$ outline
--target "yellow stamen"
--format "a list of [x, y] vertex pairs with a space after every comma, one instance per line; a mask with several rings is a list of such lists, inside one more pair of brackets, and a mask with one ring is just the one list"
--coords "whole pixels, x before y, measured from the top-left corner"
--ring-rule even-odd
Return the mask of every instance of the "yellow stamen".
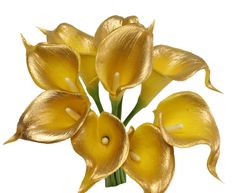
[[166, 128], [164, 129], [168, 131], [172, 130], [170, 131], [175, 130], [182, 129], [184, 127], [183, 124], [179, 123], [179, 124], [172, 125], [165, 127], [163, 126], [162, 119], [162, 112], [159, 112], [158, 115], [158, 120], [160, 129], [161, 128]]
[[115, 91], [115, 93], [120, 85], [120, 73], [119, 72], [115, 72], [114, 74], [113, 83], [113, 91]]
[[103, 145], [107, 145], [108, 144], [110, 140], [109, 139], [106, 135], [105, 137], [102, 137], [101, 142]]
[[130, 151], [130, 156], [133, 161], [137, 161], [137, 162], [141, 160], [140, 156], [136, 153], [134, 151]]
[[65, 78], [64, 77], [65, 81], [69, 87], [72, 92], [79, 92], [79, 88], [78, 90], [77, 86], [70, 78], [66, 77]]
[[81, 116], [75, 111], [72, 109], [68, 107], [65, 109], [65, 110], [68, 115], [73, 119], [76, 121], [78, 121], [79, 120]]
[[183, 128], [183, 124], [174, 124], [176, 125], [171, 125], [164, 128], [168, 131], [171, 130], [183, 129], [181, 128]]

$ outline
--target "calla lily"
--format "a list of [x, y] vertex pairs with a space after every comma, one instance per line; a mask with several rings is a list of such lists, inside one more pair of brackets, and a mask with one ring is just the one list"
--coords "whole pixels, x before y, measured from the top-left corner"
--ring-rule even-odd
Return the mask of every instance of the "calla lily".
[[29, 106], [22, 115], [19, 120], [16, 133], [13, 137], [9, 139], [6, 143], [9, 143], [15, 141], [19, 138], [32, 141], [44, 143], [51, 143], [61, 141], [67, 139], [71, 137], [76, 133], [83, 123], [90, 109], [90, 104], [88, 98], [79, 94], [53, 90], [48, 90], [43, 93], [36, 98]]
[[129, 148], [128, 138], [123, 124], [114, 116], [106, 112], [102, 112], [99, 117], [92, 111], [91, 111], [82, 127], [75, 136], [71, 139], [73, 147], [76, 152], [83, 157], [86, 162], [87, 167], [85, 176], [82, 183], [80, 187], [79, 193], [83, 193], [87, 191], [91, 186], [101, 179], [106, 177], [116, 171], [124, 162], [128, 154]]
[[76, 54], [68, 47], [64, 45], [50, 44], [44, 43], [40, 43], [35, 46], [33, 46], [26, 42], [26, 41], [22, 36], [26, 51], [27, 63], [28, 69], [32, 78], [36, 84], [40, 87], [45, 90], [50, 90], [55, 89], [67, 91], [72, 92], [84, 93], [82, 86], [78, 78], [79, 70], [79, 63], [80, 61]]
[[94, 42], [97, 47], [98, 47], [102, 40], [106, 37], [112, 32], [118, 28], [125, 25], [129, 24], [134, 23], [138, 24], [139, 22], [138, 18], [135, 16], [131, 16], [124, 18], [120, 16], [115, 15], [113, 16], [112, 16], [103, 21], [97, 29], [96, 34], [95, 32]]
[[67, 45], [74, 49], [77, 53], [87, 55], [95, 55], [96, 53], [96, 48], [94, 45], [93, 41], [93, 37], [79, 30], [73, 26], [67, 23], [62, 23], [55, 28], [57, 29], [52, 30], [52, 31], [40, 28], [39, 28], [47, 37], [48, 44], [49, 43], [65, 44]]
[[150, 76], [146, 81], [142, 83], [141, 93], [139, 99], [143, 106], [147, 106], [158, 93], [173, 80], [179, 81], [183, 81], [189, 78], [199, 70], [204, 69], [206, 73], [205, 83], [208, 88], [213, 90], [219, 92], [210, 82], [210, 70], [208, 66], [204, 60], [198, 56], [186, 51], [179, 49], [163, 45], [159, 45], [154, 47], [153, 52], [153, 68], [152, 72]]
[[95, 64], [96, 48], [94, 44], [94, 38], [91, 36], [79, 30], [73, 26], [69, 24], [65, 23], [61, 23], [55, 30], [51, 31], [40, 28], [39, 29], [47, 36], [47, 40], [49, 43], [64, 44], [68, 46], [74, 50], [80, 57], [80, 75], [84, 83], [88, 89], [94, 89], [98, 84], [98, 78], [95, 69]]
[[148, 77], [151, 72], [152, 64], [152, 51], [153, 37], [151, 31], [141, 26], [134, 24], [130, 24], [119, 28], [114, 31], [103, 40], [100, 44], [97, 52], [96, 63], [96, 68], [97, 74], [105, 89], [109, 92], [112, 97], [116, 98], [122, 95], [125, 90], [132, 87], [136, 86], [144, 81]]
[[141, 185], [145, 193], [163, 193], [167, 188], [173, 176], [175, 164], [174, 159], [174, 153], [173, 148], [164, 141], [158, 128], [152, 124], [146, 123], [137, 128], [135, 132], [133, 128], [129, 135], [130, 143], [130, 152], [128, 157], [126, 161], [123, 166], [125, 172], [137, 182]]
[[154, 112], [155, 116], [154, 124], [160, 127], [162, 135], [166, 142], [173, 146], [180, 147], [190, 147], [199, 144], [206, 144], [210, 146], [211, 150], [210, 155], [208, 159], [207, 166], [211, 174], [217, 178], [218, 178], [216, 171], [216, 164], [219, 157], [220, 147], [220, 139], [219, 132], [214, 119], [211, 113], [207, 104], [197, 93], [189, 92], [181, 92], [171, 95], [162, 101]]

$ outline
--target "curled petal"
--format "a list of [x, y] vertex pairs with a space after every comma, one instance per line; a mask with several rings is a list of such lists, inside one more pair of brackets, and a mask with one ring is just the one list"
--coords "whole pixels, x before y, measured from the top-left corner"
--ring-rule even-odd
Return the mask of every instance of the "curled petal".
[[128, 138], [126, 134], [124, 126], [117, 118], [110, 114], [105, 112], [102, 112], [99, 117], [91, 110], [84, 124], [75, 136], [71, 139], [73, 147], [76, 152], [83, 157], [86, 162], [87, 167], [85, 176], [82, 183], [80, 187], [79, 193], [83, 193], [87, 191], [91, 186], [101, 179], [107, 177], [118, 169], [124, 162], [128, 154], [129, 148]]
[[130, 24], [133, 23], [139, 23], [139, 21], [137, 17], [135, 16], [130, 16], [126, 18], [124, 18], [120, 16], [115, 15], [113, 16], [112, 16], [103, 21], [97, 29], [96, 33], [95, 34], [94, 41], [96, 46], [98, 47], [102, 40], [112, 32], [118, 28], [124, 25]]
[[48, 90], [43, 93], [36, 98], [29, 106], [21, 116], [17, 126], [17, 130], [15, 135], [6, 142], [7, 143], [12, 142], [20, 138], [22, 139], [44, 143], [51, 143], [61, 141], [67, 139], [71, 137], [76, 133], [83, 123], [89, 111], [90, 104], [88, 98], [84, 96], [78, 94], [74, 94], [61, 91], [52, 90]]
[[47, 35], [47, 39], [49, 43], [64, 44], [68, 46], [74, 50], [80, 57], [80, 75], [86, 86], [87, 87], [92, 88], [99, 83], [98, 78], [95, 69], [95, 64], [96, 48], [94, 45], [94, 38], [91, 36], [77, 29], [73, 26], [69, 24], [65, 23], [61, 23], [55, 30], [51, 31], [41, 29], [41, 31]]
[[153, 70], [150, 76], [142, 85], [142, 89], [140, 98], [145, 105], [149, 104], [154, 97], [167, 85], [173, 80], [180, 81], [185, 80], [189, 78], [199, 70], [204, 69], [206, 73], [205, 82], [206, 86], [210, 89], [219, 92], [210, 82], [210, 70], [208, 66], [204, 60], [198, 56], [186, 51], [164, 45], [154, 46], [153, 55]]
[[210, 146], [211, 152], [207, 164], [209, 170], [212, 175], [218, 178], [216, 171], [216, 164], [219, 156], [220, 148], [220, 139], [219, 132], [214, 119], [210, 111], [208, 106], [204, 100], [197, 94], [192, 92], [180, 92], [169, 96], [160, 103], [157, 108], [154, 112], [155, 116], [154, 124], [160, 127], [161, 132], [164, 138], [167, 143], [173, 146], [180, 147], [190, 147], [199, 144], [206, 144]]
[[59, 25], [58, 26], [55, 30], [51, 31], [40, 28], [39, 29], [47, 36], [47, 40], [49, 43], [64, 44], [74, 49], [77, 53], [81, 54], [90, 55], [95, 55], [96, 51], [96, 49], [93, 42], [93, 37], [79, 30], [73, 26], [69, 24], [65, 23], [63, 23]]
[[175, 164], [174, 159], [174, 153], [173, 148], [164, 141], [158, 128], [152, 124], [146, 123], [138, 127], [136, 131], [132, 130], [130, 133], [129, 131], [130, 149], [129, 155], [123, 166], [124, 169], [129, 176], [133, 178], [136, 182], [140, 184], [143, 189], [145, 193], [160, 193], [164, 192], [167, 188], [173, 176]]
[[[79, 69], [79, 63], [80, 61], [76, 54], [68, 47], [64, 45], [62, 45], [41, 43], [35, 46], [27, 45], [26, 47], [27, 61], [27, 66], [32, 78], [36, 84], [40, 87], [45, 90], [50, 90], [55, 89], [67, 91], [72, 92], [79, 92], [84, 93], [81, 83], [78, 79]], [[23, 40], [26, 46], [25, 40], [25, 39]]]
[[99, 46], [97, 53], [96, 62], [96, 66], [97, 74], [102, 83], [107, 91], [113, 96], [117, 96], [122, 93], [126, 89], [131, 88], [136, 86], [142, 82], [148, 77], [151, 72], [152, 66], [152, 42], [153, 38], [152, 33], [143, 27], [133, 24], [129, 24], [131, 25], [126, 25], [117, 29], [104, 39]]

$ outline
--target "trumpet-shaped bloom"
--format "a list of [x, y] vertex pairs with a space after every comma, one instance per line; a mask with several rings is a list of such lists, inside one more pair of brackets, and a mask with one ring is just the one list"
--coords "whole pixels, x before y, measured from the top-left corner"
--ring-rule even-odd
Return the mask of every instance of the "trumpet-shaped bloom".
[[142, 82], [148, 77], [151, 72], [152, 66], [152, 46], [153, 42], [152, 38], [152, 32], [144, 27], [134, 24], [130, 24], [119, 28], [114, 31], [103, 40], [100, 44], [97, 53], [96, 62], [96, 66], [97, 74], [104, 87], [110, 94], [112, 96], [116, 97], [123, 94], [124, 90], [136, 86]]
[[23, 37], [23, 41], [26, 48], [27, 65], [31, 76], [35, 83], [40, 87], [45, 90], [50, 90], [55, 89], [67, 91], [71, 92], [75, 92], [84, 93], [82, 86], [78, 78], [79, 72], [79, 65], [80, 61], [76, 54], [68, 47], [64, 45], [41, 43], [35, 46], [29, 45]]
[[206, 144], [210, 146], [211, 150], [210, 155], [208, 159], [207, 165], [209, 170], [212, 175], [218, 178], [216, 171], [216, 164], [219, 156], [220, 148], [220, 141], [219, 132], [216, 125], [215, 121], [206, 103], [197, 93], [189, 92], [181, 92], [171, 95], [162, 101], [154, 112], [155, 116], [154, 124], [160, 127], [162, 135], [166, 142], [173, 146], [182, 147], [188, 147], [199, 144]]
[[74, 137], [72, 137], [72, 144], [75, 151], [85, 159], [87, 167], [86, 173], [80, 188], [79, 193], [83, 193], [87, 191], [92, 185], [101, 179], [108, 176], [114, 172], [123, 164], [127, 157], [129, 148], [128, 137], [125, 131], [124, 125], [114, 116], [106, 112], [102, 112], [99, 117], [92, 111], [91, 111], [82, 127]]
[[152, 72], [150, 76], [146, 81], [142, 83], [142, 88], [139, 101], [140, 100], [143, 106], [147, 106], [158, 93], [173, 80], [180, 81], [185, 80], [189, 78], [198, 71], [202, 69], [206, 71], [205, 83], [208, 88], [213, 90], [218, 91], [210, 82], [210, 70], [208, 66], [204, 60], [198, 56], [186, 51], [164, 45], [154, 46], [153, 53], [153, 68]]
[[165, 191], [169, 184], [173, 176], [175, 164], [174, 159], [174, 153], [173, 148], [164, 141], [158, 128], [152, 124], [146, 123], [137, 128], [136, 131], [132, 130], [129, 135], [130, 143], [130, 150], [129, 155], [123, 167], [127, 174], [140, 184], [143, 189], [145, 193], [161, 193]]
[[87, 55], [95, 55], [96, 51], [96, 47], [94, 45], [93, 41], [93, 37], [79, 30], [73, 26], [69, 24], [65, 23], [61, 23], [63, 24], [58, 25], [55, 30], [52, 31], [39, 28], [47, 37], [48, 44], [49, 43], [65, 44], [67, 45], [74, 49], [77, 53]]
[[95, 45], [98, 47], [102, 40], [106, 37], [112, 32], [118, 28], [124, 25], [130, 24], [133, 23], [139, 23], [139, 21], [137, 17], [135, 16], [131, 16], [124, 18], [120, 16], [115, 15], [113, 16], [112, 16], [103, 21], [97, 29], [95, 34], [94, 41]]
[[93, 88], [99, 83], [98, 78], [95, 69], [95, 64], [96, 48], [94, 44], [94, 38], [91, 36], [79, 30], [73, 26], [69, 24], [65, 23], [61, 23], [55, 30], [51, 31], [39, 28], [47, 37], [47, 40], [49, 43], [64, 44], [68, 46], [74, 50], [80, 57], [80, 75], [85, 84], [88, 88]]
[[88, 113], [90, 108], [90, 104], [88, 98], [79, 94], [53, 90], [48, 90], [43, 93], [36, 98], [29, 106], [22, 115], [19, 120], [16, 133], [13, 137], [9, 139], [6, 143], [12, 142], [20, 138], [22, 139], [34, 141], [44, 143], [51, 143], [61, 141], [67, 139], [71, 137], [76, 133], [83, 123]]

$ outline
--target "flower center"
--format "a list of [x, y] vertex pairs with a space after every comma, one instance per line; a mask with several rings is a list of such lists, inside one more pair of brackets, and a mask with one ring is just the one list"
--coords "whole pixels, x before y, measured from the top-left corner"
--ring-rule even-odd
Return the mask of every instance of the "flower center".
[[160, 128], [164, 128], [165, 130], [170, 131], [181, 129], [183, 129], [184, 125], [180, 123], [179, 124], [171, 125], [165, 127], [163, 126], [162, 115], [163, 117], [162, 112], [159, 112], [158, 115], [158, 119]]
[[130, 151], [130, 156], [133, 161], [135, 161], [139, 162], [141, 159], [139, 155], [133, 151]]
[[79, 113], [78, 113], [72, 109], [68, 107], [67, 106], [65, 110], [66, 112], [70, 117], [76, 121], [78, 121], [80, 118], [81, 117]]
[[71, 79], [72, 78], [66, 77], [64, 79], [67, 84], [72, 92], [79, 92], [79, 91], [76, 85]]
[[107, 145], [110, 141], [109, 137], [105, 136], [101, 138], [101, 142], [103, 145]]

